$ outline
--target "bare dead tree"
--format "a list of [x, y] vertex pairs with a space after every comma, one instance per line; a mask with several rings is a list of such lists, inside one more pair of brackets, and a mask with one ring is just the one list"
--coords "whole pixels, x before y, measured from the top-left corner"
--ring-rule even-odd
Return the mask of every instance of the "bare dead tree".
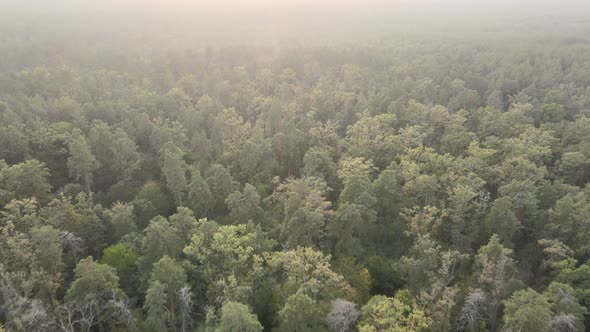
[[192, 318], [192, 310], [194, 303], [191, 292], [190, 291], [190, 287], [184, 285], [178, 292], [178, 296], [179, 300], [181, 325], [181, 331], [184, 332], [189, 331], [191, 328], [193, 323]]
[[326, 322], [330, 330], [336, 332], [345, 332], [352, 331], [355, 323], [361, 313], [356, 309], [356, 304], [343, 299], [337, 299], [331, 302], [331, 309], [326, 319]]
[[96, 296], [88, 296], [82, 301], [78, 301], [68, 304], [63, 307], [64, 314], [59, 320], [61, 329], [66, 332], [85, 331], [89, 331], [96, 323], [96, 317], [101, 311], [107, 310], [105, 306], [98, 307], [98, 305]]
[[465, 303], [462, 308], [456, 323], [455, 326], [454, 331], [476, 331], [478, 322], [484, 319], [483, 313], [485, 312], [486, 300], [485, 296], [481, 290], [477, 289], [469, 294], [466, 299]]
[[577, 319], [574, 315], [561, 313], [561, 314], [555, 316], [551, 318], [552, 323], [551, 330], [553, 332], [574, 332], [578, 331], [577, 324]]
[[121, 298], [113, 297], [108, 303], [108, 304], [112, 310], [113, 314], [117, 319], [116, 323], [124, 325], [128, 331], [136, 331], [135, 321], [132, 313], [130, 304], [129, 304], [128, 300]]
[[114, 296], [102, 305], [96, 295], [91, 295], [86, 297], [83, 301], [78, 301], [62, 306], [62, 314], [59, 319], [59, 326], [63, 332], [67, 332], [84, 331], [89, 332], [93, 327], [99, 323], [98, 317], [108, 312], [110, 316], [113, 320], [113, 324], [124, 324], [128, 330], [135, 330], [132, 314], [128, 304], [125, 300], [118, 298]]
[[23, 329], [29, 331], [46, 331], [49, 326], [49, 319], [47, 310], [41, 301], [29, 298], [20, 294], [18, 290], [14, 287], [9, 274], [3, 271], [2, 265], [0, 265], [0, 311], [9, 319], [6, 323], [6, 329], [13, 328], [17, 330]]
[[69, 249], [72, 253], [77, 261], [78, 257], [79, 259], [79, 255], [82, 251], [82, 239], [74, 234], [70, 232], [66, 231], [62, 231], [59, 235], [60, 242], [63, 249]]

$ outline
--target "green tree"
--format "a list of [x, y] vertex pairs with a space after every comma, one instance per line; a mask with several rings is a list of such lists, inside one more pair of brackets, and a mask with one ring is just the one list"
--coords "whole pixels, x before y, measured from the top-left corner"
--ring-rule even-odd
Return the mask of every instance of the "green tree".
[[31, 229], [31, 236], [33, 247], [35, 248], [34, 252], [39, 262], [48, 274], [59, 280], [62, 267], [62, 248], [60, 240], [60, 235], [58, 230], [51, 226], [47, 225]]
[[166, 286], [157, 281], [156, 281], [151, 284], [146, 293], [144, 308], [147, 312], [147, 317], [146, 322], [153, 331], [167, 331], [169, 326], [174, 326], [174, 323], [171, 319], [170, 313], [167, 310], [167, 306], [166, 299], [167, 301]]
[[498, 234], [499, 239], [509, 247], [513, 247], [513, 239], [517, 232], [520, 228], [521, 224], [514, 213], [514, 208], [509, 198], [506, 197], [502, 197], [495, 200], [491, 207], [486, 219], [486, 227], [488, 231], [488, 234]]
[[583, 257], [590, 257], [590, 247], [587, 240], [590, 236], [590, 223], [588, 222], [590, 214], [590, 199], [588, 195], [590, 187], [587, 187], [574, 195], [568, 194], [556, 202], [554, 207], [549, 210], [549, 222], [547, 226], [548, 230], [557, 236], [557, 238], [570, 247], [579, 255]]
[[90, 296], [94, 296], [102, 301], [106, 301], [111, 297], [115, 295], [121, 295], [122, 292], [119, 288], [119, 279], [113, 267], [95, 262], [92, 257], [88, 257], [79, 261], [75, 269], [75, 278], [67, 291], [65, 299], [69, 302], [86, 300]]
[[[577, 298], [584, 307], [588, 308], [590, 301], [590, 265], [586, 264], [582, 264], [578, 266], [577, 261], [574, 259], [570, 258], [555, 264], [555, 268], [559, 271], [556, 277], [556, 282], [571, 285], [575, 292]], [[586, 326], [588, 326], [588, 321], [586, 321]]]
[[27, 232], [31, 229], [37, 226], [41, 226], [42, 222], [38, 212], [39, 206], [38, 201], [34, 198], [31, 199], [15, 200], [10, 201], [3, 209], [0, 213], [0, 220], [3, 226], [7, 227], [8, 226], [15, 228], [18, 232]]
[[342, 276], [332, 270], [330, 262], [330, 257], [324, 255], [320, 252], [307, 247], [298, 247], [297, 249], [288, 251], [272, 253], [267, 254], [266, 257], [270, 268], [279, 273], [279, 277], [282, 301], [285, 301], [289, 296], [299, 292], [309, 296], [315, 301], [331, 300], [339, 296], [349, 296], [354, 294], [354, 291]]
[[372, 189], [371, 181], [372, 175], [375, 169], [371, 160], [364, 160], [361, 158], [349, 158], [341, 160], [338, 175], [342, 181], [343, 185], [343, 189], [339, 198], [340, 202], [355, 204], [362, 206], [369, 210], [375, 207], [376, 201]]
[[[197, 223], [191, 242], [184, 249], [192, 268], [196, 271], [195, 276], [201, 277], [203, 281], [200, 287], [206, 287], [209, 301], [219, 305], [226, 301], [241, 301], [249, 304], [263, 286], [266, 275], [261, 255], [275, 246], [274, 241], [268, 240], [259, 227], [249, 224], [218, 226], [216, 223], [201, 219]], [[256, 311], [258, 307], [253, 306]]]
[[214, 198], [208, 185], [201, 175], [200, 170], [196, 168], [192, 168], [191, 173], [191, 180], [189, 186], [187, 201], [187, 205], [192, 209], [195, 215], [200, 218], [207, 217], [209, 212], [213, 209], [214, 202]]
[[427, 331], [430, 325], [433, 324], [423, 311], [417, 308], [414, 300], [402, 293], [397, 293], [401, 295], [392, 298], [381, 295], [377, 295], [372, 297], [367, 304], [362, 307], [361, 312], [361, 319], [359, 323], [359, 331], [364, 332], [369, 332], [384, 331], [388, 332], [409, 331]]
[[[156, 215], [161, 215], [166, 216], [172, 213], [174, 205], [172, 197], [170, 195], [160, 183], [153, 181], [147, 181], [140, 189], [135, 198], [135, 202], [140, 204], [144, 209], [148, 208], [153, 209], [152, 216], [151, 214], [150, 219]], [[147, 226], [149, 219], [147, 220], [141, 220], [141, 225]]]
[[116, 243], [124, 236], [127, 234], [137, 231], [137, 227], [134, 220], [133, 206], [131, 204], [127, 204], [119, 202], [116, 202], [106, 214], [110, 225], [112, 236], [112, 241]]
[[330, 234], [334, 239], [334, 253], [336, 257], [347, 256], [353, 256], [358, 257], [362, 255], [364, 251], [363, 242], [366, 236], [368, 228], [366, 221], [363, 217], [363, 207], [353, 204], [344, 203], [336, 212], [334, 220], [330, 223], [329, 230]]
[[344, 277], [344, 278], [354, 290], [354, 296], [350, 297], [349, 299], [357, 303], [365, 303], [369, 298], [374, 281], [373, 277], [366, 266], [366, 259], [356, 259], [353, 257], [340, 257], [333, 262], [333, 270]]
[[109, 265], [115, 269], [120, 280], [121, 287], [127, 295], [131, 297], [137, 294], [137, 256], [135, 252], [132, 248], [128, 248], [122, 244], [118, 244], [105, 248], [100, 261], [103, 264]]
[[301, 172], [304, 177], [314, 177], [321, 178], [326, 182], [328, 186], [334, 190], [338, 190], [340, 184], [337, 174], [338, 167], [330, 150], [321, 147], [313, 146], [306, 153], [303, 160], [303, 168]]
[[187, 166], [182, 158], [182, 151], [171, 143], [167, 143], [163, 148], [162, 157], [163, 160], [162, 169], [166, 182], [168, 188], [173, 195], [175, 201], [178, 206], [183, 206], [184, 198], [187, 187], [187, 181], [186, 176]]
[[[163, 256], [158, 262], [154, 264], [149, 281], [149, 286], [144, 307], [150, 316], [149, 318], [154, 326], [165, 327], [163, 330], [172, 330], [176, 331], [180, 323], [180, 310], [179, 297], [181, 289], [185, 286], [187, 277], [183, 268], [176, 262], [168, 256]], [[154, 298], [158, 296], [163, 298]]]
[[12, 199], [35, 198], [42, 203], [46, 203], [49, 198], [51, 186], [48, 182], [50, 174], [44, 163], [33, 159], [17, 164], [8, 166], [4, 160], [0, 160], [0, 207], [7, 203]]
[[92, 128], [89, 130], [87, 142], [91, 149], [91, 153], [95, 156], [98, 166], [95, 171], [96, 178], [100, 180], [97, 184], [97, 188], [105, 188], [112, 184], [116, 181], [116, 174], [112, 171], [113, 157], [112, 148], [114, 145], [114, 138], [110, 126], [106, 123], [102, 121], [93, 122]]
[[177, 213], [169, 217], [170, 224], [176, 229], [178, 238], [182, 239], [183, 245], [188, 243], [190, 240], [197, 222], [197, 220], [194, 216], [192, 211], [188, 208], [184, 207], [178, 207]]
[[430, 239], [428, 235], [420, 235], [410, 249], [407, 255], [403, 256], [397, 264], [409, 290], [416, 294], [416, 299], [418, 306], [428, 318], [437, 323], [431, 330], [436, 331], [444, 331], [451, 328], [451, 314], [459, 288], [453, 285], [455, 277], [455, 271], [466, 256], [455, 250], [443, 251], [439, 244]]
[[372, 116], [366, 113], [360, 113], [357, 121], [347, 129], [347, 135], [345, 141], [345, 145], [348, 150], [347, 154], [353, 157], [362, 157], [368, 160], [374, 160], [377, 167], [386, 167], [393, 159], [394, 154], [397, 153], [394, 128], [397, 122], [396, 116], [392, 114], [383, 114]]
[[[398, 165], [393, 161], [387, 168], [380, 173], [373, 183], [373, 192], [377, 200], [376, 207], [377, 216], [376, 217], [376, 226], [371, 236], [380, 247], [384, 250], [392, 251], [401, 254], [405, 248], [403, 241], [404, 239], [403, 233], [405, 229], [405, 225], [399, 216], [402, 206], [402, 200], [401, 196], [402, 188]], [[399, 245], [391, 246], [391, 243], [399, 243]]]
[[250, 309], [246, 305], [235, 302], [225, 302], [221, 309], [221, 315], [218, 327], [214, 330], [217, 332], [259, 332], [263, 331], [263, 327], [258, 320], [255, 314], [251, 313]]
[[584, 316], [588, 310], [579, 303], [573, 288], [569, 285], [556, 282], [552, 282], [549, 286], [544, 294], [551, 306], [552, 316], [552, 329], [557, 331], [568, 330], [584, 330]]
[[528, 288], [529, 289], [517, 291], [505, 303], [504, 315], [503, 319], [504, 327], [513, 331], [550, 331], [551, 327], [551, 312], [549, 302], [542, 296], [532, 289]]
[[448, 205], [447, 212], [449, 224], [448, 231], [450, 232], [451, 244], [458, 250], [464, 250], [471, 247], [474, 241], [474, 236], [477, 232], [479, 225], [474, 220], [481, 219], [484, 215], [483, 211], [487, 206], [488, 195], [483, 188], [485, 183], [482, 179], [467, 175], [464, 179], [459, 180], [458, 183], [448, 190]]
[[77, 130], [70, 138], [68, 142], [69, 156], [67, 163], [70, 175], [75, 181], [81, 181], [84, 186], [87, 193], [90, 193], [93, 179], [93, 173], [100, 165], [93, 154], [84, 136]]
[[313, 299], [301, 292], [297, 292], [288, 298], [284, 306], [278, 313], [278, 328], [282, 331], [291, 332], [295, 332], [314, 331], [312, 332], [328, 331], [325, 321], [325, 309], [320, 304], [316, 303]]
[[246, 223], [251, 221], [268, 229], [265, 212], [260, 205], [261, 199], [255, 187], [247, 183], [246, 183], [242, 192], [236, 191], [229, 195], [225, 202], [230, 211], [229, 217], [232, 223]]
[[225, 201], [230, 194], [234, 191], [235, 183], [232, 175], [226, 168], [219, 164], [212, 164], [205, 174], [207, 184], [213, 197], [213, 211], [216, 216], [224, 214], [227, 210], [227, 206], [225, 205]]
[[149, 225], [144, 231], [141, 247], [141, 255], [138, 262], [139, 269], [145, 285], [149, 280], [153, 265], [163, 257], [168, 256], [172, 258], [176, 258], [181, 253], [183, 245], [176, 230], [164, 217], [158, 216], [151, 220]]
[[281, 130], [275, 133], [272, 139], [272, 149], [278, 164], [277, 171], [280, 176], [285, 178], [295, 176], [301, 170], [302, 166], [303, 157], [306, 151], [305, 135], [302, 126], [298, 124], [299, 120], [293, 107], [287, 107], [284, 111], [280, 122]]
[[326, 186], [324, 182], [317, 178], [304, 178], [302, 179], [290, 179], [278, 186], [272, 196], [272, 200], [276, 202], [275, 213], [277, 218], [281, 220], [280, 229], [280, 238], [285, 248], [295, 248], [298, 246], [308, 246], [319, 247], [321, 242], [325, 236], [325, 228], [326, 220], [334, 213], [329, 209], [330, 204], [325, 198]]
[[506, 248], [501, 245], [498, 236], [493, 235], [488, 243], [480, 248], [476, 257], [477, 277], [477, 281], [478, 287], [482, 289], [487, 299], [488, 316], [488, 323], [490, 330], [495, 331], [498, 327], [502, 303], [510, 294], [521, 286], [521, 282], [516, 279], [516, 262], [511, 258], [512, 250]]
[[588, 155], [580, 151], [566, 151], [561, 157], [561, 159], [558, 163], [558, 173], [567, 180], [568, 183], [575, 184], [580, 186], [587, 182], [590, 177], [590, 172], [587, 170], [590, 165], [590, 159]]
[[114, 314], [115, 316], [122, 307], [117, 304], [120, 303], [118, 299], [124, 296], [123, 292], [119, 289], [119, 279], [114, 268], [93, 261], [92, 256], [79, 261], [75, 269], [75, 278], [66, 293], [65, 299], [66, 316], [65, 320], [71, 322], [77, 315], [81, 316], [80, 323], [89, 330], [95, 325], [99, 324], [99, 329], [108, 326], [112, 329], [117, 327], [118, 320], [112, 318]]
[[114, 143], [110, 148], [112, 155], [112, 168], [117, 175], [119, 180], [123, 180], [131, 178], [134, 173], [139, 169], [141, 162], [141, 157], [138, 151], [138, 148], [136, 144], [132, 139], [128, 137], [127, 133], [120, 128], [117, 128], [114, 133]]
[[30, 146], [27, 135], [25, 135], [22, 125], [8, 125], [6, 126], [0, 126], [0, 159], [4, 159], [11, 163], [21, 162], [29, 154]]

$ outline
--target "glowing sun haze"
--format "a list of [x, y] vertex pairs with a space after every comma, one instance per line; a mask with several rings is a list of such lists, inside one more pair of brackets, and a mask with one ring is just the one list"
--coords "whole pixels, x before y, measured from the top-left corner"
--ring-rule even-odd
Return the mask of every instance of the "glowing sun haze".
[[586, 0], [0, 0], [0, 9], [29, 9], [34, 11], [89, 10], [105, 10], [110, 11], [129, 10], [188, 11], [204, 11], [211, 10], [232, 11], [248, 9], [258, 10], [303, 9], [331, 9], [341, 11], [349, 9], [368, 9], [379, 10], [384, 8], [395, 9], [407, 9], [432, 10], [447, 9], [451, 10], [476, 9], [482, 10], [493, 9], [501, 9], [509, 11], [517, 9], [523, 9], [527, 12], [532, 13], [542, 11], [546, 12], [567, 10], [572, 13], [579, 14], [581, 10], [589, 9], [590, 1]]
[[403, 16], [407, 13], [430, 14], [436, 17], [442, 17], [446, 15], [462, 15], [479, 14], [485, 17], [495, 13], [501, 13], [509, 15], [534, 15], [561, 14], [576, 15], [590, 10], [590, 0], [100, 0], [63, 0], [87, 4], [85, 9], [104, 9], [108, 11], [145, 11], [185, 13], [206, 12], [233, 13], [241, 14], [248, 13], [264, 13], [272, 15], [293, 15], [297, 12], [306, 12], [310, 14], [318, 14], [337, 17], [341, 14], [350, 15], [362, 15], [368, 13], [396, 13]]
[[151, 8], [166, 9], [227, 9], [265, 7], [272, 8], [305, 6], [306, 7], [357, 7], [380, 6], [399, 6], [450, 5], [457, 5], [490, 4], [507, 1], [508, 0], [54, 0], [50, 1], [44, 0], [0, 0], [0, 5], [11, 6], [40, 7], [67, 7], [90, 8], [109, 8], [113, 9], [130, 7], [147, 9]]
[[[436, 4], [465, 4], [472, 3], [475, 1], [463, 0], [170, 0], [166, 1], [162, 0], [107, 0], [102, 2], [103, 4], [126, 5], [167, 7], [170, 8], [176, 7], [195, 8], [223, 8], [228, 9], [232, 7], [282, 7], [286, 6], [290, 7], [297, 6], [334, 6], [345, 7], [350, 6], [361, 7], [379, 5], [413, 5]], [[490, 0], [479, 0], [476, 2], [485, 3], [494, 3]]]

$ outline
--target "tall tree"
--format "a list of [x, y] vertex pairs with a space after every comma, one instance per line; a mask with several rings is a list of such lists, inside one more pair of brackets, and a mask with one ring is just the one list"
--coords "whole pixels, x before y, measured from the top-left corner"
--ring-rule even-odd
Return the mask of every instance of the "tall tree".
[[326, 187], [325, 182], [317, 178], [305, 178], [301, 179], [289, 179], [285, 182], [279, 185], [272, 196], [272, 200], [276, 203], [275, 212], [278, 219], [281, 220], [280, 229], [280, 237], [285, 248], [295, 248], [298, 246], [306, 246], [319, 247], [322, 241], [325, 237], [325, 227], [327, 219], [334, 213], [329, 209], [330, 203], [325, 199]]
[[149, 281], [150, 286], [147, 291], [146, 300], [144, 307], [150, 315], [151, 324], [167, 330], [177, 331], [181, 324], [180, 299], [181, 289], [185, 286], [187, 277], [185, 272], [180, 265], [168, 256], [164, 256], [158, 262], [154, 264]]
[[552, 317], [552, 330], [557, 331], [579, 331], [584, 330], [584, 316], [587, 312], [587, 308], [584, 307], [579, 303], [574, 290], [570, 285], [553, 282], [549, 286], [544, 294], [551, 307]]
[[209, 186], [205, 180], [201, 175], [200, 169], [195, 168], [191, 168], [191, 178], [188, 191], [187, 204], [192, 210], [196, 216], [200, 218], [207, 217], [209, 213], [212, 209], [214, 202], [214, 198]]
[[163, 157], [162, 172], [165, 178], [167, 186], [172, 194], [178, 206], [183, 206], [184, 198], [187, 187], [187, 180], [186, 176], [187, 166], [182, 157], [182, 151], [171, 143], [167, 143], [163, 148]]
[[252, 314], [249, 308], [243, 304], [235, 302], [226, 302], [221, 309], [221, 315], [219, 324], [215, 331], [218, 332], [230, 331], [251, 332], [259, 332], [263, 331], [263, 327], [258, 320], [255, 314]]
[[76, 327], [71, 322], [79, 320], [80, 327], [89, 330], [97, 324], [101, 330], [108, 326], [111, 329], [119, 327], [119, 321], [114, 318], [120, 311], [119, 299], [125, 296], [119, 287], [119, 279], [116, 274], [115, 269], [107, 265], [97, 263], [90, 257], [79, 261], [75, 270], [75, 278], [67, 291], [65, 298], [65, 317], [62, 321], [62, 325], [67, 325], [63, 322], [68, 322], [72, 329]]
[[215, 216], [225, 214], [227, 210], [227, 206], [225, 205], [225, 201], [230, 194], [234, 191], [236, 185], [233, 177], [229, 171], [223, 166], [219, 164], [212, 164], [205, 174], [206, 182], [213, 196], [213, 211]]
[[81, 181], [84, 186], [87, 193], [90, 193], [93, 179], [93, 173], [100, 165], [93, 154], [83, 135], [79, 131], [75, 131], [68, 141], [69, 156], [67, 164], [71, 177], [76, 181]]
[[182, 242], [178, 236], [177, 232], [167, 220], [160, 215], [151, 220], [149, 225], [144, 231], [144, 235], [141, 244], [141, 255], [138, 264], [144, 285], [147, 285], [153, 268], [153, 264], [157, 263], [162, 257], [167, 256], [175, 258], [182, 252]]
[[476, 265], [478, 268], [477, 280], [478, 285], [483, 291], [487, 299], [487, 303], [488, 313], [487, 312], [488, 325], [491, 331], [496, 331], [499, 326], [499, 322], [501, 311], [503, 301], [509, 297], [511, 293], [520, 287], [522, 283], [516, 279], [516, 262], [511, 258], [512, 251], [502, 246], [497, 236], [493, 235], [487, 245], [481, 247], [476, 258]]
[[133, 205], [117, 202], [112, 207], [106, 214], [111, 227], [112, 241], [116, 243], [124, 236], [127, 234], [137, 231], [137, 227], [134, 220]]
[[6, 164], [4, 160], [0, 160], [0, 187], [2, 191], [0, 198], [0, 206], [5, 204], [12, 199], [35, 198], [41, 203], [46, 203], [50, 197], [51, 186], [48, 181], [50, 174], [48, 169], [44, 163], [32, 159], [21, 163], [10, 166]]
[[374, 296], [361, 310], [362, 313], [359, 325], [359, 331], [364, 332], [389, 331], [427, 331], [429, 327], [432, 323], [416, 305], [413, 299], [404, 293], [400, 293], [400, 295], [392, 298], [380, 295]]
[[242, 192], [236, 191], [229, 195], [226, 200], [226, 204], [230, 211], [229, 218], [234, 223], [246, 223], [250, 221], [265, 228], [268, 228], [265, 212], [260, 205], [261, 199], [255, 187], [250, 184], [246, 183]]
[[504, 316], [503, 320], [505, 328], [514, 331], [550, 331], [552, 326], [551, 317], [550, 305], [545, 298], [533, 290], [529, 288], [528, 289], [519, 291], [513, 294], [505, 303]]
[[278, 325], [281, 331], [292, 332], [299, 332], [308, 331], [317, 332], [328, 331], [325, 321], [325, 310], [311, 298], [302, 292], [297, 292], [288, 298], [284, 306], [278, 313]]
[[137, 281], [137, 262], [138, 258], [134, 249], [121, 244], [115, 244], [104, 249], [101, 259], [99, 263], [109, 265], [115, 269], [119, 278], [122, 290], [130, 297], [136, 296], [138, 292]]

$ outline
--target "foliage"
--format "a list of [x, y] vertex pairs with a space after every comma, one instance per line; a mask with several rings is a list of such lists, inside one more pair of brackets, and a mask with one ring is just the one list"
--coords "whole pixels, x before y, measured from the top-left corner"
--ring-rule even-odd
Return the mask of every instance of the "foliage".
[[[202, 19], [141, 20], [135, 16], [98, 14], [31, 15], [0, 10], [1, 57], [0, 72], [0, 325], [6, 331], [365, 331], [590, 331], [590, 81], [590, 49], [587, 10], [571, 16], [497, 18], [486, 11], [485, 18], [461, 9], [440, 25], [435, 14], [428, 24], [413, 24], [413, 16], [395, 20], [387, 10], [370, 20], [383, 23], [379, 33], [370, 33], [373, 22], [343, 30], [332, 24], [328, 10], [315, 13], [322, 25], [306, 19], [301, 35], [287, 28], [293, 15], [273, 29], [258, 29], [254, 37], [228, 11]], [[216, 24], [215, 35], [207, 22], [233, 22], [241, 31], [230, 32], [232, 24]], [[34, 8], [42, 12], [55, 4]], [[336, 27], [324, 32], [319, 26]]]
[[263, 328], [254, 314], [251, 313], [249, 308], [244, 304], [233, 302], [227, 302], [222, 306], [221, 311], [220, 322], [216, 330], [220, 332], [225, 331], [259, 332], [263, 330]]
[[550, 306], [546, 299], [530, 288], [516, 292], [511, 298], [506, 301], [505, 306], [504, 324], [506, 328], [515, 331], [549, 331], [551, 327], [551, 315]]
[[361, 320], [359, 324], [359, 331], [367, 332], [372, 331], [389, 331], [393, 332], [402, 331], [426, 331], [432, 322], [426, 317], [424, 312], [418, 309], [413, 299], [407, 298], [403, 295], [392, 298], [380, 295], [376, 295], [360, 310], [362, 311]]

